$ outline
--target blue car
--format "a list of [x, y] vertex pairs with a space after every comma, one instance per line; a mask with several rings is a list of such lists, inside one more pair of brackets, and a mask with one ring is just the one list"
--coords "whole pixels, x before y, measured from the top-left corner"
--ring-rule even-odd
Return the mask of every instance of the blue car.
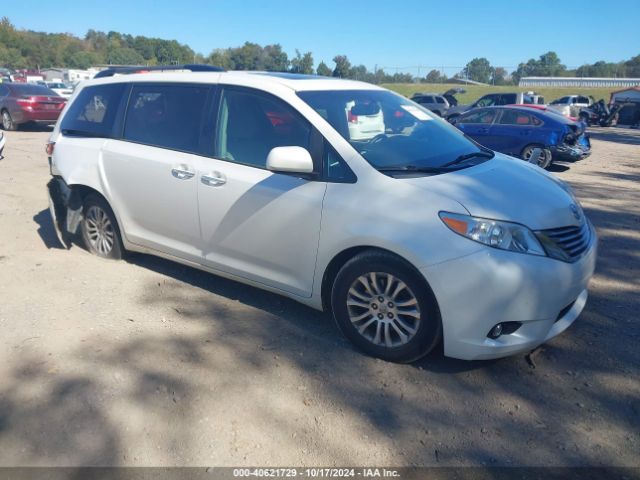
[[520, 158], [528, 161], [535, 148], [541, 148], [543, 153], [538, 163], [543, 168], [548, 168], [554, 160], [577, 160], [590, 155], [590, 143], [585, 131], [584, 123], [574, 121], [560, 114], [526, 107], [503, 106], [479, 108], [467, 112], [456, 119], [454, 125], [470, 137], [482, 145], [492, 150]]

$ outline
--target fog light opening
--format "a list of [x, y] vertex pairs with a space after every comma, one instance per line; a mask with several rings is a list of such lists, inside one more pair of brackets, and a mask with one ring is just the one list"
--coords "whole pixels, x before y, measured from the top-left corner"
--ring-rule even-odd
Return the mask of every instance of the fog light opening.
[[497, 324], [491, 329], [487, 335], [487, 337], [492, 339], [496, 339], [503, 335], [508, 335], [513, 333], [517, 331], [521, 326], [523, 322], [512, 321], [507, 322], [502, 322]]
[[503, 331], [503, 327], [502, 323], [498, 323], [490, 330], [487, 336], [492, 339], [496, 339], [500, 337], [502, 335]]

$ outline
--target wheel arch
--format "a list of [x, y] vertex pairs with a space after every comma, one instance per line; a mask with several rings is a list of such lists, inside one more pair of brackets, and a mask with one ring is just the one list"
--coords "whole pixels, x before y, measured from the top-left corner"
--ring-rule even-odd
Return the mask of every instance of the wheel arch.
[[331, 293], [333, 284], [340, 269], [350, 260], [357, 255], [366, 251], [379, 252], [383, 252], [392, 256], [412, 269], [418, 276], [433, 296], [437, 306], [438, 302], [429, 283], [418, 269], [408, 260], [404, 257], [390, 250], [380, 247], [369, 245], [361, 245], [347, 248], [335, 255], [327, 265], [322, 276], [321, 289], [321, 299], [323, 311], [331, 313]]

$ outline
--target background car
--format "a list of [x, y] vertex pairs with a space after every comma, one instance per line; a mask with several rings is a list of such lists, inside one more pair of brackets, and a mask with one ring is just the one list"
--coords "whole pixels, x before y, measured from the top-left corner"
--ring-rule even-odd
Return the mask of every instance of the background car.
[[591, 106], [593, 103], [589, 97], [581, 95], [568, 95], [552, 101], [549, 105], [550, 108], [556, 110], [566, 116], [578, 117], [581, 109]]
[[47, 87], [36, 85], [13, 83], [1, 83], [0, 88], [0, 107], [1, 125], [4, 130], [16, 130], [19, 125], [27, 123], [36, 123], [51, 124], [55, 123], [66, 104], [66, 100]]
[[475, 108], [494, 106], [499, 106], [521, 104], [544, 104], [544, 97], [533, 92], [509, 92], [505, 93], [493, 93], [487, 94], [481, 97], [473, 103], [469, 105], [458, 105], [450, 108], [447, 113], [446, 117], [449, 121], [453, 120], [460, 115]]
[[73, 88], [61, 82], [46, 82], [46, 86], [55, 92], [59, 95], [65, 98], [70, 98], [73, 92]]
[[385, 133], [385, 127], [383, 113], [378, 103], [373, 102], [349, 102], [346, 106], [347, 123], [350, 136], [351, 139], [365, 140], [370, 139]]
[[432, 93], [416, 93], [410, 99], [431, 111], [439, 116], [444, 116], [450, 107], [449, 103], [444, 96], [438, 94]]
[[548, 168], [554, 160], [566, 158], [579, 159], [590, 154], [589, 138], [585, 135], [583, 122], [575, 122], [563, 116], [549, 113], [536, 109], [507, 106], [505, 107], [488, 107], [475, 109], [462, 115], [454, 121], [455, 126], [479, 143], [495, 151], [521, 158], [528, 161], [534, 149], [540, 147], [544, 152], [539, 164], [543, 168]]

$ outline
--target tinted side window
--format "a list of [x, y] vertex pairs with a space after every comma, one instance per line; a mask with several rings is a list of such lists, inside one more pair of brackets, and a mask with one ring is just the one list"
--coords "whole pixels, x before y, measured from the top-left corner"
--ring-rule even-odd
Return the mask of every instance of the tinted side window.
[[271, 149], [280, 146], [299, 146], [310, 150], [311, 127], [301, 116], [285, 103], [273, 97], [256, 92], [231, 89], [225, 89], [221, 97], [219, 110], [215, 157], [262, 168], [266, 168], [266, 159]]
[[127, 140], [150, 145], [193, 153], [202, 153], [201, 137], [204, 114], [209, 90], [209, 86], [175, 85], [136, 85], [132, 89], [127, 111], [123, 138]]
[[125, 89], [125, 84], [119, 83], [87, 87], [82, 90], [78, 96], [70, 106], [61, 123], [61, 130], [63, 134], [73, 134], [90, 135], [102, 137], [112, 137], [113, 126], [121, 97]]
[[325, 141], [324, 150], [324, 159], [326, 176], [328, 181], [343, 183], [355, 183], [357, 179], [355, 175], [338, 153]]
[[524, 126], [537, 125], [540, 123], [538, 119], [528, 114], [515, 110], [507, 110], [505, 109], [502, 114], [499, 123], [503, 125], [515, 125]]
[[443, 98], [441, 97], [435, 97], [437, 103], [442, 104], [446, 103], [445, 102]]
[[464, 115], [455, 123], [474, 124], [489, 124], [493, 123], [497, 113], [497, 111], [493, 109], [489, 109], [485, 110], [475, 111]]
[[515, 94], [503, 94], [502, 96], [501, 94], [499, 99], [496, 103], [496, 105], [508, 105], [515, 104], [517, 100], [517, 95]]
[[496, 96], [494, 95], [487, 95], [478, 100], [476, 104], [477, 107], [481, 107], [492, 106], [496, 104]]
[[587, 97], [582, 96], [578, 96], [580, 97], [577, 97], [577, 103], [584, 104], [588, 104], [589, 101]]

